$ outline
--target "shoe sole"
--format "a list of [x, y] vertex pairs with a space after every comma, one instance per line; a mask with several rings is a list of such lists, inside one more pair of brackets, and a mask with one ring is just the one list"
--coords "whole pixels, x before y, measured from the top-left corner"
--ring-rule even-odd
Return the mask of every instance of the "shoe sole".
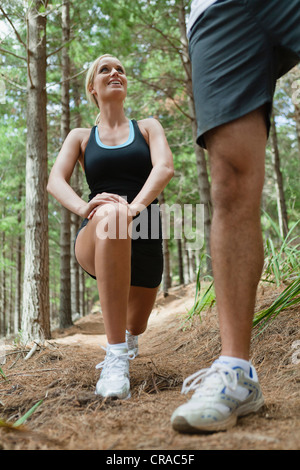
[[237, 415], [231, 415], [230, 417], [221, 423], [215, 423], [198, 426], [192, 425], [182, 416], [178, 416], [174, 419], [172, 423], [173, 429], [182, 433], [207, 433], [219, 431], [225, 431], [235, 426], [237, 421]]
[[103, 395], [99, 393], [98, 394], [96, 390], [95, 393], [95, 395], [97, 395], [103, 398], [110, 398], [115, 399], [126, 400], [131, 398], [131, 394], [129, 391], [129, 394], [125, 397], [117, 395], [112, 394], [108, 395]]
[[254, 407], [252, 403], [251, 410], [249, 405], [241, 406], [237, 412], [230, 415], [227, 419], [217, 423], [205, 424], [198, 426], [192, 425], [182, 416], [176, 416], [172, 422], [173, 429], [182, 433], [209, 433], [211, 432], [226, 431], [232, 428], [236, 425], [238, 416], [245, 416], [252, 413], [256, 413], [263, 405], [264, 401], [262, 397], [256, 404]]

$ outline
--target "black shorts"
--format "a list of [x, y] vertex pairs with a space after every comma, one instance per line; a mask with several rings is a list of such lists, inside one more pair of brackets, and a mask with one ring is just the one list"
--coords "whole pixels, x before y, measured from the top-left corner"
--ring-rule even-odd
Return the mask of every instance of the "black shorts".
[[[141, 287], [154, 288], [158, 287], [161, 283], [163, 271], [163, 259], [162, 240], [153, 240], [132, 240], [131, 255], [131, 285]], [[90, 219], [84, 219], [76, 235], [74, 243], [74, 248], [77, 237], [81, 229], [86, 226]], [[92, 278], [96, 279], [96, 277], [87, 272]]]
[[205, 148], [204, 133], [211, 129], [234, 120], [266, 104], [266, 125], [269, 133], [273, 99], [277, 79], [287, 72], [300, 61], [300, 0], [218, 0], [200, 15], [193, 27], [189, 39], [189, 49], [192, 65], [192, 78], [198, 128], [197, 135], [197, 143]]

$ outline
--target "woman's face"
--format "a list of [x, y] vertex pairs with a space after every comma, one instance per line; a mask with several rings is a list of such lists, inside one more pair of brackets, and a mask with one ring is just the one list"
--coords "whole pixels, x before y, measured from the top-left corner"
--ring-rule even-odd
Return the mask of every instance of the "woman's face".
[[121, 63], [117, 58], [111, 57], [105, 57], [100, 59], [95, 72], [92, 94], [94, 94], [100, 107], [100, 103], [108, 100], [117, 99], [122, 101], [126, 98], [127, 92], [127, 80], [125, 70]]

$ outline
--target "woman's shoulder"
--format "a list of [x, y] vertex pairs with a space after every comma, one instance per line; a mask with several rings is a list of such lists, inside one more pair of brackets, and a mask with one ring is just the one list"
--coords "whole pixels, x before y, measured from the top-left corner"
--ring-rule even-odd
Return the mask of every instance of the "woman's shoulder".
[[89, 137], [92, 129], [90, 128], [74, 128], [69, 132], [68, 137], [70, 139], [80, 141], [84, 140]]
[[158, 133], [163, 132], [163, 129], [160, 123], [156, 118], [150, 117], [151, 118], [147, 118], [139, 120], [137, 122], [142, 133], [147, 142], [149, 142], [150, 136], [154, 135], [154, 133]]
[[92, 128], [73, 128], [69, 133], [66, 139], [65, 144], [66, 145], [71, 149], [78, 149], [75, 151], [79, 152], [79, 160], [81, 160], [82, 159], [91, 134]]
[[80, 146], [82, 152], [83, 151], [84, 151], [87, 144], [89, 140], [91, 134], [92, 128], [74, 128], [69, 132], [68, 137], [69, 141], [70, 141], [75, 144]]
[[150, 117], [148, 118], [142, 119], [137, 121], [139, 125], [140, 125], [147, 129], [154, 129], [161, 128], [161, 125], [157, 119], [152, 117]]

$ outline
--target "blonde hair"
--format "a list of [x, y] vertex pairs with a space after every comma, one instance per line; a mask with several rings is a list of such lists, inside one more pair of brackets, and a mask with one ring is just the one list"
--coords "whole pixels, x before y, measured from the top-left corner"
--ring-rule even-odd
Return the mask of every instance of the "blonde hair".
[[[98, 102], [95, 96], [91, 91], [91, 90], [93, 86], [95, 75], [98, 65], [101, 59], [106, 58], [104, 57], [116, 58], [116, 57], [110, 54], [106, 54], [102, 55], [92, 62], [87, 72], [85, 83], [85, 89], [87, 98], [90, 103], [96, 105], [96, 107], [100, 110]], [[99, 113], [96, 118], [95, 123], [97, 125], [99, 121], [100, 117], [100, 113]]]

